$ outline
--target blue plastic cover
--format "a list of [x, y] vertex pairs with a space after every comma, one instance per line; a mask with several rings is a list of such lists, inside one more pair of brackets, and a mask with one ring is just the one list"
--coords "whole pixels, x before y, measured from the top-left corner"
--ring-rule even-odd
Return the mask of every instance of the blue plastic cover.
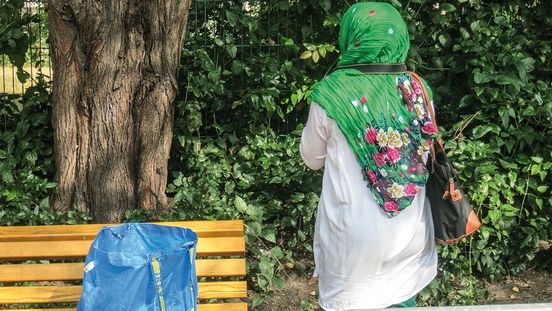
[[150, 224], [131, 223], [113, 227], [106, 227], [102, 228], [93, 242], [86, 259], [84, 273], [82, 294], [77, 311], [193, 311], [197, 310], [197, 281], [195, 263], [197, 236], [192, 230], [184, 228]]

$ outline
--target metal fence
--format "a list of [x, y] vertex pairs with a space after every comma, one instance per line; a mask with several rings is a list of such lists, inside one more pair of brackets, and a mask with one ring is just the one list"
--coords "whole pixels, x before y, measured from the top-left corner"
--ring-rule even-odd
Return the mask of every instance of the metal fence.
[[[24, 84], [17, 78], [17, 68], [12, 64], [7, 55], [0, 56], [0, 93], [15, 94], [21, 94], [29, 87], [35, 84], [38, 74], [44, 75], [48, 80], [52, 75], [52, 68], [49, 56], [47, 10], [44, 0], [26, 0], [21, 15], [27, 14], [35, 16], [33, 22], [29, 22], [24, 28], [24, 32], [28, 35], [32, 44], [26, 54], [26, 62], [23, 69], [31, 76]], [[187, 30], [187, 36], [196, 36], [193, 41], [196, 46], [187, 45], [188, 48], [202, 48], [214, 54], [217, 47], [213, 38], [224, 38], [227, 29], [218, 25], [217, 20], [225, 18], [224, 11], [233, 2], [222, 0], [194, 0], [190, 9]], [[265, 43], [253, 45], [248, 42], [248, 33], [240, 34], [240, 42], [234, 46], [238, 49], [238, 57], [242, 59], [263, 52], [280, 60], [280, 13], [276, 10], [274, 15], [263, 16], [263, 29], [269, 39]], [[253, 12], [255, 8], [251, 8], [247, 0], [243, 4], [245, 10], [249, 10]], [[0, 0], [0, 5], [6, 3], [6, 0]], [[202, 36], [202, 40], [197, 39]]]
[[[48, 35], [47, 24], [47, 16], [44, 3], [40, 1], [25, 1], [24, 5], [21, 11], [21, 15], [34, 16], [32, 20], [24, 26], [23, 30], [32, 43], [25, 56], [25, 63], [23, 70], [29, 74], [27, 81], [23, 83], [17, 78], [17, 69], [10, 61], [9, 57], [5, 55], [0, 56], [0, 93], [15, 94], [21, 94], [27, 88], [35, 83], [38, 75], [43, 74], [47, 79], [52, 73], [47, 40]], [[5, 0], [2, 0], [0, 4], [5, 4]]]

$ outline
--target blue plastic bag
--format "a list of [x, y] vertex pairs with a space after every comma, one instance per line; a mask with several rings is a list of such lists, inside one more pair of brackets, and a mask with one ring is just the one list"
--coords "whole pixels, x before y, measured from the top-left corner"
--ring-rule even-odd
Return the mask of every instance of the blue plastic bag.
[[195, 266], [197, 235], [191, 229], [150, 224], [130, 223], [114, 227], [106, 227], [102, 228], [93, 242], [86, 259], [83, 281], [83, 290], [77, 311], [197, 311], [197, 280]]

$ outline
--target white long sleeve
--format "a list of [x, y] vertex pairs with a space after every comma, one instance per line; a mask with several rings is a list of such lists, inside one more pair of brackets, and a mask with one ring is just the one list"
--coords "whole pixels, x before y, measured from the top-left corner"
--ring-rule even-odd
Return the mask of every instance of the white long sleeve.
[[308, 167], [314, 170], [317, 170], [323, 167], [325, 162], [327, 142], [326, 123], [326, 118], [324, 110], [316, 103], [312, 103], [310, 107], [309, 115], [307, 123], [302, 133], [300, 148], [300, 152], [304, 162]]

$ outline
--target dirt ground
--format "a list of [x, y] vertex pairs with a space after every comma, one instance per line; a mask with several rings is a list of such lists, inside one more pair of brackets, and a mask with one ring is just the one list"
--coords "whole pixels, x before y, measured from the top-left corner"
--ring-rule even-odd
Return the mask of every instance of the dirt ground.
[[314, 280], [292, 274], [287, 279], [283, 290], [275, 293], [274, 297], [267, 299], [259, 309], [265, 311], [309, 311], [318, 310], [317, 293], [318, 285]]
[[528, 271], [522, 275], [515, 277], [509, 277], [500, 282], [494, 283], [487, 283], [486, 287], [490, 295], [490, 303], [497, 304], [522, 303], [537, 303], [552, 302], [552, 274], [544, 271]]
[[[552, 303], [552, 273], [544, 271], [529, 271], [517, 277], [508, 277], [501, 281], [494, 283], [485, 283], [485, 287], [489, 294], [488, 304], [510, 304], [533, 303]], [[274, 311], [312, 311], [317, 310], [317, 284], [309, 279], [295, 275], [291, 275], [291, 277], [287, 279], [284, 290], [276, 293], [272, 298], [266, 300], [259, 310]]]

